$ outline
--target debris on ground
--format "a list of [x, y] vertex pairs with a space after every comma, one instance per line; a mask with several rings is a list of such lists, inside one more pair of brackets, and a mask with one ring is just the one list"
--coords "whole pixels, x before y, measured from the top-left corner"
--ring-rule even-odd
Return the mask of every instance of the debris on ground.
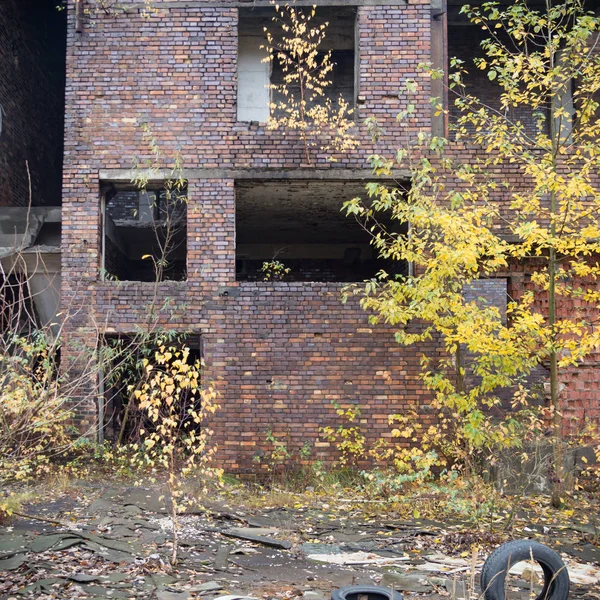
[[[465, 598], [469, 587], [477, 579], [484, 560], [489, 551], [509, 537], [500, 526], [494, 532], [477, 530], [472, 523], [395, 520], [394, 514], [361, 511], [346, 505], [338, 511], [323, 503], [286, 508], [272, 507], [251, 512], [219, 505], [187, 510], [180, 518], [178, 566], [170, 566], [172, 522], [162, 496], [150, 488], [116, 486], [89, 490], [90, 499], [42, 503], [27, 508], [27, 516], [18, 516], [0, 531], [0, 600], [86, 598], [157, 598], [161, 600], [247, 600], [277, 598], [292, 600], [328, 600], [333, 589], [356, 584], [382, 585], [404, 593], [405, 598]], [[517, 521], [510, 535], [536, 539], [557, 549], [567, 565], [573, 585], [572, 598], [600, 598], [600, 550], [597, 539], [582, 524]], [[537, 574], [527, 571], [528, 565], [519, 563], [512, 574], [531, 582]]]

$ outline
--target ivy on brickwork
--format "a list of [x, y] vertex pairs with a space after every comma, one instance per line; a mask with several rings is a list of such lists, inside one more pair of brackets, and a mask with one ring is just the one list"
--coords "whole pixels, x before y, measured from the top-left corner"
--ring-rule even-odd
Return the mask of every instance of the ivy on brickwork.
[[[389, 179], [395, 169], [409, 170], [410, 180], [393, 186], [373, 182], [367, 186], [368, 199], [347, 201], [345, 208], [371, 231], [373, 245], [384, 259], [408, 261], [411, 274], [393, 277], [384, 272], [364, 285], [346, 289], [346, 296], [358, 294], [372, 321], [397, 325], [396, 341], [405, 346], [437, 338], [445, 355], [439, 361], [423, 357], [423, 380], [434, 395], [433, 406], [441, 422], [427, 431], [403, 423], [408, 439], [421, 448], [436, 448], [447, 463], [469, 470], [494, 459], [499, 448], [520, 447], [550, 431], [553, 442], [552, 474], [554, 506], [565, 499], [563, 390], [562, 373], [600, 355], [600, 275], [600, 183], [597, 175], [600, 164], [600, 129], [598, 95], [600, 88], [599, 17], [584, 10], [581, 0], [568, 0], [537, 11], [521, 0], [506, 6], [488, 2], [475, 9], [465, 5], [461, 12], [488, 34], [482, 45], [484, 56], [469, 66], [455, 59], [449, 79], [449, 92], [458, 115], [445, 139], [422, 131], [392, 157], [371, 156], [374, 174]], [[522, 289], [513, 291], [504, 316], [499, 309], [464, 294], [465, 287], [478, 279], [505, 276], [513, 264], [524, 264], [531, 278]], [[486, 72], [490, 83], [498, 88], [499, 106], [489, 106], [470, 91], [464, 81], [470, 67]], [[539, 365], [550, 370], [548, 390], [531, 389], [526, 380]], [[406, 130], [418, 119], [416, 105], [411, 103], [397, 117]], [[405, 234], [380, 226], [384, 212], [404, 226]], [[514, 114], [521, 110], [534, 116], [536, 128], [530, 132]], [[407, 81], [402, 94], [411, 99], [418, 91], [417, 81]], [[425, 75], [440, 79], [444, 75], [425, 65]], [[599, 439], [587, 428], [584, 443]], [[455, 151], [458, 146], [469, 150], [467, 160]], [[374, 137], [378, 135], [377, 121], [368, 121]], [[438, 111], [446, 111], [438, 99], [432, 100]], [[507, 413], [505, 396], [515, 410]]]
[[314, 24], [316, 6], [306, 9], [297, 8], [292, 5], [279, 6], [273, 3], [276, 11], [271, 28], [265, 28], [267, 42], [264, 48], [268, 55], [264, 60], [268, 62], [278, 61], [283, 73], [283, 81], [279, 83], [270, 83], [270, 90], [282, 99], [271, 103], [271, 116], [268, 122], [268, 129], [297, 131], [303, 144], [306, 163], [311, 166], [315, 161], [315, 152], [324, 153], [330, 161], [336, 161], [335, 155], [351, 153], [359, 146], [354, 130], [353, 109], [340, 93], [335, 101], [327, 95], [327, 89], [332, 86], [332, 73], [334, 66], [331, 50], [323, 52], [321, 48], [327, 34], [328, 23]]

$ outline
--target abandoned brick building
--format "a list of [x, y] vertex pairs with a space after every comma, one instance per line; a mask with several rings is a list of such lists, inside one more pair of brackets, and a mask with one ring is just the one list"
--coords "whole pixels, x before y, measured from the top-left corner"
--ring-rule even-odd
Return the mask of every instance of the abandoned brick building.
[[[334, 163], [324, 159], [307, 166], [298, 136], [264, 127], [269, 115], [268, 82], [278, 74], [262, 61], [263, 26], [274, 10], [265, 0], [156, 0], [157, 13], [144, 17], [144, 1], [122, 0], [126, 12], [97, 11], [89, 15], [93, 0], [72, 1], [65, 12], [54, 11], [55, 1], [3, 0], [0, 7], [1, 80], [0, 191], [2, 246], [8, 246], [17, 221], [23, 246], [61, 258], [50, 279], [60, 292], [65, 329], [65, 356], [76, 344], [94, 344], [99, 333], [124, 337], [143, 324], [155, 285], [145, 255], [153, 251], [148, 225], [163, 196], [169, 168], [154, 173], [146, 194], [132, 186], [136, 166], [151, 158], [146, 132], [150, 131], [164, 157], [181, 156], [188, 198], [177, 233], [177, 251], [157, 288], [161, 302], [170, 301], [159, 317], [163, 326], [184, 332], [206, 364], [205, 376], [217, 383], [221, 408], [213, 420], [220, 462], [230, 470], [254, 470], [253, 458], [263, 449], [267, 430], [297, 449], [309, 442], [319, 458], [331, 458], [331, 450], [319, 435], [320, 427], [338, 424], [333, 404], [358, 405], [370, 440], [389, 433], [388, 414], [416, 408], [426, 421], [436, 418], [428, 408], [429, 395], [419, 378], [421, 354], [434, 357], [441, 351], [435, 341], [405, 349], [395, 343], [392, 328], [372, 325], [356, 302], [340, 303], [341, 288], [349, 281], [363, 281], [380, 267], [363, 229], [339, 212], [343, 201], [362, 194], [371, 174], [365, 158], [374, 152], [394, 155], [402, 137], [414, 133], [400, 127], [395, 117], [408, 101], [398, 92], [404, 79], [417, 75], [419, 63], [430, 60], [442, 66], [450, 54], [469, 60], [478, 52], [479, 34], [458, 12], [463, 2], [434, 0], [333, 0], [318, 2], [318, 15], [329, 22], [328, 46], [334, 57], [333, 88], [354, 106], [358, 122], [375, 115], [385, 130], [375, 146], [364, 133], [359, 150]], [[568, 374], [564, 396], [566, 415], [600, 417], [600, 369], [592, 363]], [[517, 270], [506, 277], [478, 282], [474, 291], [502, 309], [509, 294], [523, 287], [527, 275]], [[105, 389], [96, 389], [79, 409], [80, 421], [96, 426], [101, 435], [109, 428]], [[444, 124], [433, 113], [429, 100], [441, 91], [424, 78], [417, 98], [418, 128], [441, 128]], [[285, 281], [263, 281], [260, 265], [277, 256], [292, 268]], [[21, 222], [29, 198], [25, 160], [29, 160], [35, 224]], [[57, 294], [37, 306], [42, 319], [56, 318]], [[486, 77], [475, 74], [468, 82], [482, 94], [490, 93]]]

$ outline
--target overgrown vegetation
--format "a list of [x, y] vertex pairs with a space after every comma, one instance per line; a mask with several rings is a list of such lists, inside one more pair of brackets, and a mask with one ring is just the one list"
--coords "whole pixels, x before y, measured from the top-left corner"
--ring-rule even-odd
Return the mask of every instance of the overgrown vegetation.
[[[374, 173], [389, 179], [395, 169], [408, 169], [411, 180], [394, 185], [368, 184], [368, 200], [353, 199], [344, 205], [373, 235], [373, 243], [383, 258], [410, 262], [412, 275], [391, 277], [384, 271], [366, 285], [347, 290], [347, 295], [358, 294], [373, 323], [383, 321], [399, 326], [396, 335], [398, 343], [411, 347], [429, 339], [441, 339], [447, 357], [437, 363], [423, 357], [423, 381], [431, 391], [440, 423], [420, 432], [417, 417], [413, 420], [407, 437], [421, 449], [435, 448], [444, 459], [441, 466], [461, 467], [469, 471], [503, 447], [524, 448], [528, 441], [550, 431], [554, 450], [552, 465], [553, 505], [564, 502], [565, 423], [562, 416], [560, 369], [579, 365], [600, 350], [597, 320], [599, 312], [600, 196], [596, 175], [600, 157], [597, 92], [600, 88], [600, 54], [596, 51], [600, 21], [577, 0], [556, 4], [549, 2], [541, 13], [519, 0], [507, 7], [485, 2], [480, 8], [463, 7], [461, 11], [490, 36], [481, 46], [486, 57], [475, 61], [474, 67], [486, 71], [491, 84], [497, 84], [500, 107], [490, 106], [470, 92], [463, 81], [469, 67], [454, 59], [449, 87], [459, 114], [446, 139], [423, 131], [406, 137], [407, 141], [394, 158], [371, 156]], [[515, 291], [504, 314], [496, 307], [467, 297], [463, 291], [476, 280], [504, 276], [519, 263], [531, 274], [531, 285]], [[540, 407], [540, 394], [525, 380], [539, 364], [550, 369], [548, 403]], [[382, 212], [408, 226], [409, 235], [400, 235], [380, 226]], [[397, 118], [405, 128], [414, 127], [418, 117], [416, 105], [410, 102]], [[534, 132], [513, 116], [517, 109], [535, 121]], [[453, 153], [454, 142], [466, 143], [471, 150], [469, 158]], [[512, 396], [512, 411], [503, 411], [500, 390]], [[403, 94], [410, 98], [417, 92], [417, 82], [407, 80]], [[378, 137], [377, 123], [370, 119], [371, 132]], [[444, 74], [425, 67], [431, 78]]]
[[[59, 472], [85, 473], [80, 458], [82, 453], [118, 470], [126, 459], [130, 468], [165, 473], [173, 521], [173, 562], [177, 557], [177, 512], [184, 500], [179, 483], [193, 472], [206, 482], [208, 477], [218, 479], [219, 472], [207, 467], [215, 449], [210, 443], [210, 431], [204, 419], [216, 410], [215, 392], [208, 383], [201, 385], [201, 362], [191, 358], [184, 332], [165, 331], [158, 323], [173, 309], [171, 299], [159, 296], [159, 285], [168, 266], [179, 222], [180, 206], [188, 201], [179, 156], [172, 160], [162, 154], [148, 126], [142, 128], [142, 140], [148, 144], [150, 157], [132, 183], [142, 192], [159, 170], [172, 162], [158, 222], [152, 223], [158, 254], [139, 258], [152, 261], [155, 278], [144, 318], [134, 331], [124, 336], [108, 336], [90, 313], [83, 340], [78, 327], [71, 328], [79, 309], [66, 303], [53, 322], [43, 323], [36, 311], [37, 296], [52, 289], [56, 282], [48, 273], [39, 254], [34, 265], [17, 242], [11, 253], [0, 261], [1, 330], [0, 335], [0, 480], [4, 483], [24, 482]], [[105, 414], [105, 397], [98, 398], [98, 389], [110, 391], [111, 397], [123, 397], [123, 409], [117, 408], [113, 414]], [[108, 449], [108, 444], [97, 446], [108, 423], [115, 429], [117, 452]], [[14, 509], [14, 497], [0, 498], [0, 514], [10, 514]], [[97, 405], [101, 410], [87, 421], [81, 420], [81, 413]], [[48, 288], [40, 290], [31, 284], [34, 277], [46, 277]]]
[[[351, 199], [344, 208], [373, 234], [373, 243], [382, 258], [410, 262], [412, 274], [393, 277], [384, 272], [365, 284], [346, 289], [346, 298], [356, 293], [373, 321], [398, 325], [397, 342], [409, 346], [440, 338], [447, 356], [436, 363], [423, 356], [422, 380], [431, 392], [436, 424], [424, 426], [418, 406], [388, 416], [389, 432], [369, 448], [359, 405], [333, 405], [339, 423], [321, 428], [320, 435], [340, 457], [333, 469], [326, 469], [310, 443], [293, 449], [285, 437], [266, 430], [264, 447], [254, 463], [267, 474], [273, 490], [280, 484], [343, 498], [354, 490], [349, 502], [397, 503], [399, 512], [415, 518], [457, 516], [478, 523], [510, 508], [507, 499], [496, 500], [490, 483], [483, 481], [484, 468], [503, 450], [514, 450], [529, 458], [529, 445], [551, 437], [555, 506], [565, 503], [564, 451], [569, 445], [594, 445], [599, 460], [598, 430], [591, 424], [579, 427], [579, 436], [565, 440], [560, 398], [560, 369], [580, 364], [600, 349], [597, 324], [600, 239], [600, 204], [596, 178], [600, 157], [597, 93], [600, 89], [600, 55], [596, 50], [600, 22], [576, 0], [569, 0], [538, 14], [519, 1], [504, 9], [492, 3], [462, 11], [491, 35], [482, 46], [487, 56], [474, 64], [499, 86], [500, 108], [485, 105], [463, 85], [467, 66], [454, 60], [450, 86], [459, 115], [446, 139], [419, 132], [393, 158], [371, 156], [374, 173], [389, 181], [395, 169], [409, 169], [411, 179], [392, 186], [372, 183], [367, 186], [368, 200]], [[31, 309], [26, 270], [17, 248], [10, 271], [3, 273], [3, 331], [0, 354], [0, 478], [23, 480], [47, 473], [54, 458], [66, 458], [74, 445], [73, 414], [95, 395], [81, 393], [99, 378], [127, 397], [117, 441], [134, 476], [165, 477], [173, 528], [172, 563], [177, 561], [178, 511], [186, 505], [185, 479], [193, 474], [208, 480], [221, 476], [209, 463], [214, 451], [205, 419], [217, 409], [215, 389], [201, 383], [201, 362], [193, 358], [183, 336], [159, 329], [157, 316], [169, 310], [168, 301], [159, 305], [159, 290], [177, 225], [176, 212], [168, 209], [158, 232], [159, 255], [144, 257], [152, 262], [157, 277], [144, 325], [127, 339], [99, 340], [93, 347], [82, 345], [66, 364], [59, 365], [62, 329], [72, 316], [67, 306], [57, 324], [40, 325]], [[307, 164], [315, 163], [315, 151], [334, 156], [357, 148], [349, 106], [340, 98], [336, 107], [325, 95], [332, 67], [331, 54], [319, 52], [327, 27], [311, 23], [316, 11], [277, 6], [276, 25], [285, 33], [280, 39], [267, 30], [269, 60], [281, 62], [285, 84], [273, 87], [285, 100], [273, 105], [270, 127], [299, 131]], [[531, 285], [517, 291], [504, 312], [480, 300], [468, 300], [464, 292], [476, 280], [505, 275], [519, 262], [531, 272]], [[142, 126], [151, 159], [134, 165], [146, 171], [134, 183], [142, 190], [167, 160], [148, 126]], [[176, 156], [167, 185], [168, 197], [179, 204], [186, 184], [180, 159]], [[540, 364], [550, 370], [549, 402], [527, 379]], [[282, 280], [291, 270], [275, 258], [262, 266], [265, 280]], [[382, 228], [381, 212], [408, 226], [408, 235]], [[467, 142], [474, 151], [469, 160], [457, 159], [451, 150], [456, 142]], [[533, 116], [535, 132], [509, 116], [516, 107]], [[416, 104], [409, 104], [398, 120], [409, 129], [418, 117]], [[502, 172], [507, 166], [529, 185], [516, 191]], [[15, 501], [0, 500], [0, 513], [14, 511]], [[403, 91], [409, 99], [419, 86], [408, 80]], [[560, 312], [560, 299], [573, 303], [577, 310]], [[367, 123], [375, 140], [380, 134], [376, 120]], [[424, 66], [428, 76], [441, 78], [442, 74]], [[574, 81], [571, 104], [564, 101]], [[510, 411], [501, 397], [510, 395]], [[363, 462], [378, 466], [364, 471]], [[92, 434], [93, 423], [81, 435]]]

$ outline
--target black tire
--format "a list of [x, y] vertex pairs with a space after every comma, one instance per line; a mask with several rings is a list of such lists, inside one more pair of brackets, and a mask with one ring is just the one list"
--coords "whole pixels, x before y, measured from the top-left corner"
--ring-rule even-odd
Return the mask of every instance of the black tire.
[[522, 561], [527, 561], [532, 558], [541, 566], [544, 576], [544, 583], [543, 588], [536, 600], [568, 600], [570, 584], [568, 571], [560, 556], [552, 549], [535, 541], [527, 540], [516, 540], [502, 545], [493, 552], [487, 559], [482, 569], [481, 576], [481, 588], [486, 600], [506, 600], [505, 591], [505, 584], [506, 574], [512, 566]]
[[403, 596], [398, 592], [393, 591], [389, 588], [380, 586], [362, 585], [357, 585], [353, 586], [348, 586], [332, 591], [331, 600], [358, 600], [359, 596], [367, 595], [370, 600], [403, 600]]

